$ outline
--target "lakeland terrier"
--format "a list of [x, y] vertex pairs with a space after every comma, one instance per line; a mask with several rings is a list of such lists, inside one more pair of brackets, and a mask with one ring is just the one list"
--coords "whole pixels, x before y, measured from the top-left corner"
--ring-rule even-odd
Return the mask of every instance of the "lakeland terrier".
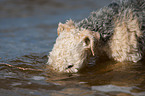
[[48, 57], [49, 57], [48, 64], [55, 70], [59, 72], [62, 72], [73, 73], [77, 72], [86, 65], [89, 64], [97, 64], [97, 61], [102, 58], [108, 57], [108, 58], [116, 61], [121, 62], [127, 61], [136, 62], [142, 59], [144, 54], [143, 53], [145, 49], [145, 1], [143, 0], [119, 0], [114, 2], [113, 2], [106, 7], [94, 12], [92, 12], [88, 18], [86, 18], [79, 22], [75, 22], [71, 20], [68, 20], [65, 24], [59, 23], [57, 33], [58, 31], [58, 38], [57, 38], [53, 48]]

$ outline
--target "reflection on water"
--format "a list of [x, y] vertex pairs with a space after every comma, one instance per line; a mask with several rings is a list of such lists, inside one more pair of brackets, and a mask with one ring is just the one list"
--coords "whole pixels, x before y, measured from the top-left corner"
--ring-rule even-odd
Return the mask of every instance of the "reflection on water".
[[[138, 63], [132, 63], [128, 62], [124, 63], [117, 63], [112, 61], [108, 61], [104, 63], [99, 63], [99, 68], [97, 67], [98, 65], [85, 68], [84, 67], [84, 71], [76, 74], [62, 74], [54, 73], [45, 63], [47, 60], [47, 56], [44, 54], [29, 54], [31, 55], [26, 55], [15, 59], [8, 62], [14, 67], [3, 64], [0, 64], [0, 86], [1, 84], [0, 90], [1, 94], [8, 96], [10, 96], [5, 94], [10, 94], [15, 91], [15, 95], [27, 95], [42, 96], [49, 95], [56, 96], [63, 95], [61, 96], [69, 95], [73, 94], [74, 96], [79, 95], [96, 96], [117, 96], [115, 95], [122, 96], [144, 96], [145, 92], [145, 66], [143, 65], [143, 61], [142, 61]], [[21, 69], [22, 67], [26, 69], [26, 70]]]
[[0, 96], [62, 96], [122, 96], [145, 96], [145, 65], [143, 60], [137, 63], [125, 62], [127, 63], [119, 63], [112, 61], [101, 62], [94, 66], [86, 66], [80, 73], [74, 74], [59, 74], [52, 71], [46, 64], [47, 60], [47, 56], [49, 52], [52, 48], [54, 43], [57, 36], [56, 31], [58, 22], [63, 22], [68, 19], [71, 18], [77, 21], [82, 19], [88, 16], [90, 12], [96, 9], [108, 4], [110, 0], [105, 1], [105, 0], [100, 1], [98, 0], [50, 0], [0, 0], [0, 63]]

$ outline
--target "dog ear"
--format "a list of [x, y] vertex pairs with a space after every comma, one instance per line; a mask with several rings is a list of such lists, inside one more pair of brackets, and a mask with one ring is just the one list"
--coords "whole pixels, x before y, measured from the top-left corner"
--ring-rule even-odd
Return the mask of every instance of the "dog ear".
[[60, 22], [58, 25], [57, 33], [59, 36], [60, 32], [61, 32], [65, 29], [64, 28], [65, 25]]
[[90, 30], [85, 30], [84, 32], [83, 30], [83, 35], [84, 35], [82, 40], [83, 42], [83, 44], [84, 48], [88, 50], [89, 49], [90, 49], [94, 57], [95, 53], [95, 47], [97, 46], [96, 42], [97, 44], [97, 40], [98, 42], [100, 38], [100, 34], [98, 32], [88, 31]]
[[74, 23], [71, 19], [69, 20], [67, 20], [65, 24], [59, 23], [58, 26], [57, 32], [58, 36], [61, 32], [65, 31], [68, 32], [71, 30], [69, 29], [74, 29], [75, 28]]

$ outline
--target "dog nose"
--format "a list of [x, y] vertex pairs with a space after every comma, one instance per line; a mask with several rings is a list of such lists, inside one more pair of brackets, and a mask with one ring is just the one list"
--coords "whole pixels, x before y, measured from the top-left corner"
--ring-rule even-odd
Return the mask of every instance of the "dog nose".
[[66, 69], [67, 69], [71, 68], [75, 65], [72, 64], [68, 65]]

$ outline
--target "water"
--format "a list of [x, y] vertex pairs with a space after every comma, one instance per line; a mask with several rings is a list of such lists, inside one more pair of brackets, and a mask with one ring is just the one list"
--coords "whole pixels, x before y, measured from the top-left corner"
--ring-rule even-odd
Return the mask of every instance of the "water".
[[52, 71], [46, 64], [47, 60], [47, 56], [51, 50], [55, 41], [57, 34], [56, 30], [57, 28], [57, 24], [60, 22], [64, 23], [66, 20], [71, 18], [76, 21], [80, 20], [88, 16], [90, 12], [109, 4], [111, 0], [63, 0], [0, 0], [0, 63], [0, 96], [145, 96], [145, 66], [143, 61], [136, 63], [132, 63], [128, 62], [124, 63], [119, 63], [112, 61], [101, 62], [97, 65], [92, 67], [83, 69], [81, 73], [73, 74], [59, 74]]

